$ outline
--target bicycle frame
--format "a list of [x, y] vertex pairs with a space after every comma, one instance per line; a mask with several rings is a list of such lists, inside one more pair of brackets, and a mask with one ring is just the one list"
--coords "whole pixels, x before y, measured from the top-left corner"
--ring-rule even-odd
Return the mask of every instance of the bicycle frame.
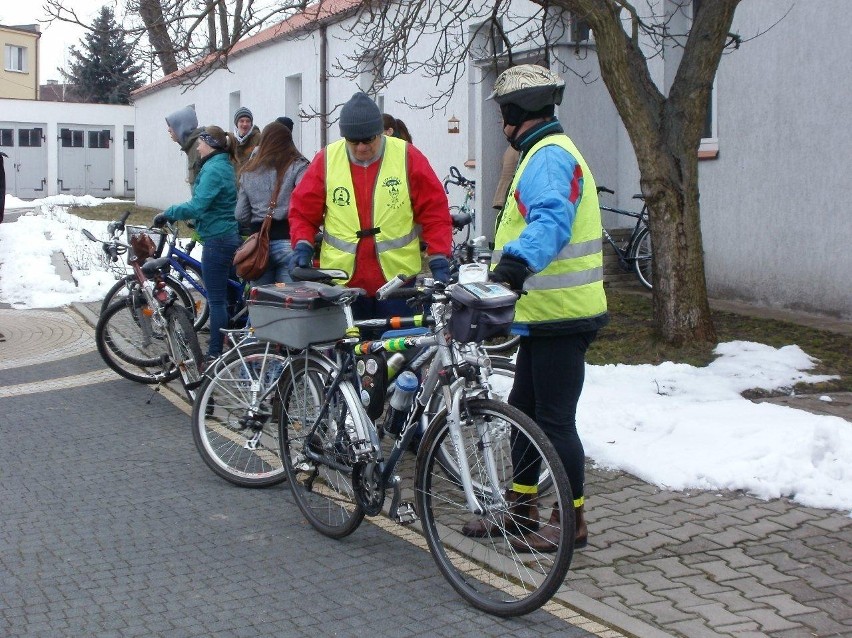
[[[363, 342], [353, 338], [341, 340], [335, 344], [335, 361], [315, 350], [326, 362], [326, 368], [331, 377], [317, 417], [309, 430], [308, 438], [312, 435], [330, 409], [330, 400], [344, 379], [351, 379], [360, 390], [355, 371], [356, 346], [364, 346], [364, 350], [373, 353], [385, 351], [415, 348], [424, 348], [432, 354], [432, 362], [416, 393], [399, 436], [392, 447], [387, 460], [383, 458], [376, 428], [364, 413], [354, 420], [350, 434], [351, 446], [359, 462], [375, 465], [380, 482], [378, 489], [384, 494], [389, 487], [394, 491], [389, 515], [396, 520], [414, 520], [414, 510], [400, 511], [401, 497], [400, 478], [394, 474], [399, 461], [412, 442], [418, 429], [429, 427], [428, 407], [439, 386], [446, 406], [450, 406], [449, 431], [460, 467], [459, 474], [470, 511], [477, 515], [484, 515], [485, 509], [476, 494], [465, 455], [457, 452], [463, 448], [459, 412], [467, 382], [466, 378], [451, 372], [464, 362], [480, 369], [490, 370], [490, 358], [476, 349], [457, 344], [450, 337], [444, 320], [445, 304], [439, 302], [431, 304], [436, 326], [435, 331], [430, 334]], [[486, 454], [486, 467], [491, 485], [491, 497], [495, 503], [505, 506], [493, 455]], [[305, 449], [304, 454], [310, 460], [348, 472], [347, 467], [313, 450]], [[477, 434], [486, 449], [492, 449], [490, 433], [485, 429]], [[487, 388], [487, 372], [478, 380]], [[351, 312], [347, 306], [347, 318], [351, 320]]]
[[[169, 241], [168, 257], [170, 266], [194, 288], [198, 293], [207, 298], [207, 291], [202, 282], [199, 282], [185, 266], [186, 264], [199, 270], [201, 270], [203, 264], [188, 253], [182, 250], [176, 245], [176, 235], [173, 234], [173, 239]], [[233, 289], [241, 298], [244, 284], [241, 281], [229, 278], [228, 281], [228, 286]]]
[[623, 247], [618, 245], [605, 228], [602, 228], [603, 236], [614, 249], [619, 259], [620, 263], [625, 270], [629, 270], [636, 259], [629, 257], [629, 250], [632, 245], [643, 228], [647, 226], [647, 213], [645, 207], [638, 213], [601, 205], [599, 209], [637, 219], [630, 237]]

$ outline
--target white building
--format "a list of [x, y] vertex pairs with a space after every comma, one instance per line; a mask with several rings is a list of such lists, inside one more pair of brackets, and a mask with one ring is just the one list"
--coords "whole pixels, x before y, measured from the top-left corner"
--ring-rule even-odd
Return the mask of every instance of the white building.
[[[852, 251], [848, 250], [852, 233], [841, 218], [852, 193], [852, 180], [844, 161], [852, 140], [852, 129], [845, 125], [852, 75], [852, 17], [843, 0], [822, 0], [818, 10], [798, 4], [753, 0], [738, 7], [733, 28], [746, 42], [737, 50], [723, 57], [715, 85], [712, 116], [700, 155], [701, 214], [708, 284], [710, 295], [852, 318]], [[371, 76], [364, 72], [360, 85], [336, 77], [320, 82], [337, 61], [343, 62], [356, 45], [341, 29], [352, 22], [357, 0], [324, 0], [321, 14], [303, 13], [240, 43], [229, 57], [229, 70], [219, 70], [191, 89], [179, 84], [181, 71], [134, 92], [139, 148], [137, 203], [160, 208], [188, 198], [184, 156], [167, 134], [164, 116], [190, 103], [196, 108], [200, 125], [216, 124], [230, 129], [236, 107], [250, 107], [259, 127], [283, 114], [297, 121], [294, 139], [309, 159], [324, 144], [338, 138], [336, 109], [355, 91], [368, 86]], [[427, 155], [440, 178], [454, 165], [478, 184], [478, 224], [486, 234], [493, 228], [493, 212], [489, 208], [505, 146], [494, 105], [484, 102], [497, 72], [473, 57], [446, 108], [435, 112], [409, 109], [401, 103], [423, 103], [436, 87], [417, 75], [396, 79], [377, 99], [381, 107], [407, 123], [416, 145]], [[558, 116], [592, 167], [598, 182], [616, 189], [619, 201], [607, 201], [628, 209], [638, 188], [638, 171], [632, 147], [599, 75], [593, 41], [567, 42], [560, 47], [560, 57], [570, 61], [571, 71], [555, 66], [566, 77], [566, 95]], [[653, 76], [661, 88], [671, 83], [678, 62], [675, 50], [648, 60]], [[670, 9], [673, 29], [688, 27], [692, 7], [670, 0], [652, 5]], [[515, 62], [541, 61], [543, 51], [534, 48]], [[328, 113], [327, 119], [301, 117], [311, 113]], [[458, 133], [451, 133], [452, 120], [459, 120]], [[619, 220], [604, 218], [607, 228]], [[512, 7], [533, 6], [519, 0]]]
[[135, 112], [133, 106], [41, 101], [25, 99], [0, 99], [0, 150], [8, 156], [4, 163], [6, 174], [6, 192], [22, 199], [40, 198], [56, 194], [135, 197], [134, 130]]

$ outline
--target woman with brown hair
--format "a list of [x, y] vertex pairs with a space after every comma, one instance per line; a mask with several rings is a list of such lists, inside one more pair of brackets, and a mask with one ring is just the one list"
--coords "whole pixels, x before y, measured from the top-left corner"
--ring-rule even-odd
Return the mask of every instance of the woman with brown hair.
[[235, 216], [241, 227], [250, 229], [251, 233], [259, 231], [263, 220], [274, 201], [273, 218], [270, 230], [270, 243], [269, 260], [266, 271], [253, 285], [292, 281], [289, 275], [289, 264], [292, 251], [290, 240], [288, 212], [292, 191], [301, 179], [309, 163], [294, 145], [290, 128], [275, 120], [263, 129], [257, 151], [240, 170], [238, 195]]

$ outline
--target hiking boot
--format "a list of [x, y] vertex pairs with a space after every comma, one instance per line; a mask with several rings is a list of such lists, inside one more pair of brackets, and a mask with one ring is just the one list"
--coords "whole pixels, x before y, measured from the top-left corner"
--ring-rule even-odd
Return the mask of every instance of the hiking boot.
[[486, 518], [476, 519], [465, 524], [462, 529], [462, 535], [473, 538], [482, 538], [494, 535], [502, 535], [503, 531], [510, 534], [524, 534], [538, 529], [539, 525], [537, 502], [537, 496], [518, 493], [507, 489], [506, 496], [508, 507], [507, 512], [493, 512]]
[[[560, 541], [561, 531], [561, 522], [558, 504], [554, 503], [551, 516], [547, 523], [537, 531], [525, 535], [521, 538], [511, 538], [510, 543], [515, 550], [528, 552], [533, 551], [545, 553], [555, 552]], [[587, 545], [588, 532], [584, 514], [584, 505], [575, 508], [575, 530], [574, 548], [581, 548]]]

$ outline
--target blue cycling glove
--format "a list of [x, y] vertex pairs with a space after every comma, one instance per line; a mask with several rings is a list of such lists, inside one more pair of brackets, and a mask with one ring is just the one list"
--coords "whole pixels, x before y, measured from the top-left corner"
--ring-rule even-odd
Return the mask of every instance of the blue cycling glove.
[[429, 262], [429, 266], [433, 279], [442, 283], [448, 283], [450, 278], [449, 261], [445, 256], [437, 255], [430, 258]]
[[314, 250], [310, 243], [306, 242], [299, 242], [295, 247], [291, 256], [289, 267], [291, 273], [296, 267], [306, 268], [312, 266]]

